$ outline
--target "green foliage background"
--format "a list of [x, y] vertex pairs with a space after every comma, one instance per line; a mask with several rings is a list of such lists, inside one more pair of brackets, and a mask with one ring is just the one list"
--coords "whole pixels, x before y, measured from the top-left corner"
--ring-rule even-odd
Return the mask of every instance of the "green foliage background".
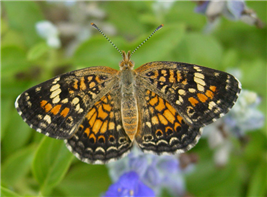
[[[17, 113], [14, 107], [14, 102], [17, 96], [30, 87], [51, 78], [56, 74], [80, 68], [103, 65], [118, 69], [118, 63], [121, 59], [120, 54], [98, 33], [94, 34], [91, 38], [81, 43], [71, 58], [67, 58], [63, 55], [64, 47], [58, 50], [47, 47], [44, 40], [37, 35], [35, 28], [37, 21], [46, 20], [44, 10], [55, 5], [44, 2], [7, 2], [2, 2], [1, 35], [1, 167], [1, 196], [35, 196], [39, 195], [60, 196], [98, 196], [107, 189], [111, 183], [107, 168], [103, 165], [88, 165], [77, 160], [66, 148], [63, 141], [49, 138], [30, 129]], [[194, 2], [175, 2], [168, 12], [161, 11], [154, 13], [152, 6], [153, 2], [99, 2], [98, 6], [106, 12], [105, 21], [116, 27], [118, 34], [110, 39], [122, 50], [132, 50], [148, 36], [159, 24], [164, 23], [164, 28], [158, 32], [143, 46], [132, 57], [137, 67], [147, 62], [160, 60], [185, 62], [197, 64], [225, 71], [228, 68], [239, 68], [242, 73], [241, 83], [243, 88], [257, 92], [261, 96], [262, 102], [259, 109], [266, 114], [266, 28], [261, 29], [238, 22], [229, 21], [222, 17], [221, 23], [211, 35], [203, 35], [202, 30], [206, 23], [206, 18], [193, 12], [195, 6]], [[190, 151], [198, 154], [200, 159], [194, 172], [186, 177], [186, 183], [188, 192], [196, 196], [267, 196], [266, 173], [266, 127], [248, 134], [250, 142], [243, 148], [236, 138], [231, 139], [234, 146], [228, 165], [220, 169], [215, 166], [213, 160], [213, 151], [209, 149], [206, 139], [201, 139], [198, 145]], [[248, 6], [256, 11], [259, 17], [266, 21], [266, 2], [247, 2]], [[93, 18], [87, 22], [95, 22]], [[168, 195], [167, 190], [163, 195]]]

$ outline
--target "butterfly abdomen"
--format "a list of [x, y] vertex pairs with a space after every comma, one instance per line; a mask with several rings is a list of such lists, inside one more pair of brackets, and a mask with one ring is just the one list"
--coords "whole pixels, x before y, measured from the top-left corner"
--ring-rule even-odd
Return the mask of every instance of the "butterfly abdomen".
[[121, 72], [121, 100], [121, 104], [122, 122], [126, 133], [133, 142], [135, 135], [137, 131], [138, 123], [138, 112], [136, 96], [134, 84], [135, 79], [134, 75], [134, 71], [130, 70], [131, 69], [126, 69]]

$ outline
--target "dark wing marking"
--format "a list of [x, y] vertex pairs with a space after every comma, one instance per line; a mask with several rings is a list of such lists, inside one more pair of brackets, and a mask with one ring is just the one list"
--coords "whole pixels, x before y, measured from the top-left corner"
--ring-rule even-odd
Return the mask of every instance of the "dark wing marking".
[[112, 91], [106, 95], [101, 98], [89, 111], [80, 125], [76, 133], [69, 139], [65, 140], [67, 146], [74, 155], [81, 160], [87, 163], [105, 163], [111, 160], [119, 158], [124, 154], [130, 150], [132, 146], [132, 142], [127, 135], [122, 125], [120, 102], [120, 98], [116, 95], [120, 93], [116, 91]]
[[195, 146], [199, 139], [201, 135], [201, 128], [193, 127], [186, 123], [176, 110], [165, 100], [158, 95], [153, 92], [149, 90], [145, 90], [144, 93], [139, 92], [144, 96], [139, 97], [140, 106], [139, 113], [140, 111], [139, 128], [138, 132], [136, 136], [136, 140], [138, 144], [143, 151], [151, 151], [158, 154], [165, 153], [181, 153], [186, 151], [190, 149]]
[[18, 97], [15, 103], [15, 106], [19, 114], [29, 126], [39, 132], [51, 137], [61, 139], [69, 138], [76, 130], [79, 124], [96, 101], [97, 101], [118, 83], [117, 77], [115, 77], [118, 71], [107, 67], [92, 67], [67, 73], [54, 78], [29, 89], [20, 95]]
[[227, 113], [234, 104], [238, 96], [241, 89], [241, 85], [237, 79], [230, 74], [212, 69], [190, 64], [175, 62], [152, 62], [143, 65], [136, 70], [138, 74], [137, 79], [138, 86], [144, 85], [149, 89], [165, 99], [174, 107], [185, 120], [188, 123], [194, 126], [199, 127], [213, 122]]

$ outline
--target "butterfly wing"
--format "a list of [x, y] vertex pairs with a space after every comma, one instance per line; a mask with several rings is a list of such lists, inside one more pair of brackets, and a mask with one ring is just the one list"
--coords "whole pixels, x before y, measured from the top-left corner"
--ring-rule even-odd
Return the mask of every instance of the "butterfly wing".
[[143, 151], [151, 151], [159, 154], [167, 152], [168, 153], [181, 153], [186, 151], [192, 148], [198, 141], [201, 135], [201, 128], [193, 127], [186, 123], [174, 107], [171, 106], [171, 104], [153, 92], [149, 90], [144, 88], [139, 88], [139, 94], [140, 96], [138, 100], [139, 104], [140, 119], [139, 120], [139, 128], [135, 138], [138, 144]]
[[88, 163], [105, 163], [112, 159], [116, 159], [120, 157], [124, 154], [131, 149], [132, 145], [131, 141], [127, 135], [122, 125], [120, 97], [117, 96], [121, 93], [119, 87], [117, 90], [113, 90], [96, 102], [86, 115], [84, 119], [79, 126], [78, 130], [70, 139], [64, 140], [67, 146], [74, 155], [81, 160]]
[[29, 89], [17, 97], [15, 104], [16, 109], [26, 123], [32, 128], [39, 132], [51, 137], [61, 139], [70, 138], [77, 129], [80, 123], [88, 112], [89, 109], [108, 92], [119, 82], [116, 75], [119, 71], [106, 67], [93, 67], [74, 71], [59, 76], [38, 85]]
[[150, 62], [136, 69], [137, 75], [137, 87], [145, 86], [170, 103], [170, 105], [174, 107], [182, 118], [189, 124], [195, 127], [201, 127], [210, 123], [221, 117], [228, 112], [235, 102], [241, 89], [241, 85], [237, 79], [231, 75], [227, 73], [204, 67], [191, 64], [175, 62]]

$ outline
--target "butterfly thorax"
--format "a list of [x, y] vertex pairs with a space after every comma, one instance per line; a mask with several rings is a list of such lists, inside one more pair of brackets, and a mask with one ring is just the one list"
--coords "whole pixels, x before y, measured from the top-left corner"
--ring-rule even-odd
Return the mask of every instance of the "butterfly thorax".
[[132, 69], [134, 65], [132, 61], [130, 59], [130, 54], [129, 51], [127, 57], [123, 51], [124, 57], [123, 61], [121, 61], [120, 65], [121, 71], [120, 70], [121, 99], [121, 109], [123, 128], [124, 126], [125, 131], [131, 140], [132, 142], [137, 131], [138, 119], [138, 112], [136, 96], [135, 87], [135, 71], [133, 70]]

